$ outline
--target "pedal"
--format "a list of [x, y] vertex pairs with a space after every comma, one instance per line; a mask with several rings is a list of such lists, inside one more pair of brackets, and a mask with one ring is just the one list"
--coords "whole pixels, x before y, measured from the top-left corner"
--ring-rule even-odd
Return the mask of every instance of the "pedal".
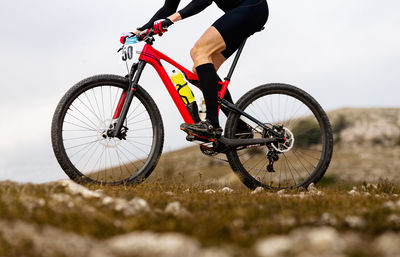
[[196, 137], [193, 135], [187, 135], [186, 138], [187, 141], [192, 142], [196, 140]]
[[190, 142], [195, 143], [208, 148], [212, 148], [214, 145], [214, 141], [208, 140], [210, 139], [200, 138], [195, 135], [189, 134], [186, 136], [186, 140]]

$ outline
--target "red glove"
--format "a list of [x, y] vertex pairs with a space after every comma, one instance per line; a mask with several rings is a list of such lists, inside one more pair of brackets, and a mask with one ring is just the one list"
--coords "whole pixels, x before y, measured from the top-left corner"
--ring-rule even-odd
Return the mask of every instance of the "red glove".
[[153, 30], [155, 34], [161, 35], [165, 32], [166, 32], [168, 27], [172, 25], [173, 23], [170, 19], [166, 18], [168, 19], [162, 19], [154, 22], [153, 26]]
[[120, 40], [121, 44], [125, 44], [126, 40], [126, 39], [137, 35], [132, 32], [126, 32], [125, 34], [124, 32], [120, 38]]

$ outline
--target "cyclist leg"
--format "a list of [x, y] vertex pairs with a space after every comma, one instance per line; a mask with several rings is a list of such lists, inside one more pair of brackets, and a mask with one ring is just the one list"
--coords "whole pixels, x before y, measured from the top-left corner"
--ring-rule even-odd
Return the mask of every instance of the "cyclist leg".
[[240, 6], [227, 12], [208, 29], [196, 43], [191, 51], [191, 55], [195, 66], [206, 103], [207, 111], [206, 119], [210, 121], [204, 124], [186, 125], [183, 130], [193, 132], [202, 131], [207, 131], [211, 128], [219, 128], [218, 111], [218, 76], [216, 73], [216, 68], [213, 62], [212, 55], [221, 54], [226, 58], [232, 55], [238, 48], [245, 39], [257, 31], [261, 29], [268, 19], [268, 7], [265, 0], [245, 0]]
[[219, 68], [224, 59], [220, 57], [216, 59], [218, 67], [214, 67], [213, 59], [212, 57], [226, 49], [225, 42], [220, 33], [213, 27], [209, 27], [206, 31], [195, 44], [190, 53], [196, 70], [199, 77], [200, 85], [202, 89], [207, 108], [207, 114], [206, 119], [209, 120], [214, 128], [219, 128], [218, 113], [218, 84], [219, 78], [216, 72], [216, 68]]
[[226, 58], [220, 53], [216, 53], [212, 55], [211, 58], [216, 70], [217, 72], [221, 66], [226, 60]]
[[190, 53], [194, 64], [194, 70], [200, 65], [208, 63], [213, 63], [213, 56], [215, 61], [221, 62], [219, 65], [220, 66], [223, 62], [219, 56], [217, 55], [227, 48], [224, 40], [218, 30], [214, 27], [209, 27], [195, 44]]

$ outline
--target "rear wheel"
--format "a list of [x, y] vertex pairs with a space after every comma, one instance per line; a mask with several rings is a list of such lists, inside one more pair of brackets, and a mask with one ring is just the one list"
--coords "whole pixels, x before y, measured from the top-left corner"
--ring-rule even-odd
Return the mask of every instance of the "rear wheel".
[[162, 151], [164, 136], [163, 123], [158, 108], [148, 93], [142, 87], [138, 87], [124, 123], [124, 128], [127, 129], [125, 138], [117, 138], [108, 136], [107, 131], [112, 123], [114, 113], [122, 94], [127, 92], [128, 86], [128, 79], [113, 75], [99, 75], [83, 80], [70, 89], [61, 100], [54, 114], [52, 125], [52, 143], [54, 152], [59, 163], [68, 176], [76, 182], [85, 183], [97, 183], [117, 185], [142, 181], [150, 175], [157, 163]]
[[[275, 189], [306, 187], [312, 182], [316, 183], [323, 177], [329, 165], [333, 149], [333, 141], [331, 127], [326, 114], [319, 104], [306, 92], [296, 87], [284, 84], [266, 84], [258, 87], [250, 91], [240, 98], [237, 103], [237, 107], [276, 131], [285, 133], [287, 139], [285, 143], [276, 143], [242, 149], [233, 149], [227, 153], [228, 160], [233, 170], [245, 185], [252, 189], [263, 187]], [[228, 138], [243, 138], [241, 129], [237, 129], [240, 119], [240, 114], [231, 113], [228, 118], [224, 134]], [[260, 127], [252, 129], [252, 138], [260, 138], [273, 137], [269, 133]]]

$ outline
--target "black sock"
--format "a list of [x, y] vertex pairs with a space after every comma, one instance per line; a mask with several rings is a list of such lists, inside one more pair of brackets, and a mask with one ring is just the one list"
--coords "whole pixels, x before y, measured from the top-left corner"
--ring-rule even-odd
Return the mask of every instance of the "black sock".
[[206, 117], [216, 129], [221, 126], [219, 124], [218, 113], [218, 79], [219, 79], [214, 66], [212, 63], [208, 63], [199, 65], [196, 69], [204, 97], [206, 105], [207, 112]]

